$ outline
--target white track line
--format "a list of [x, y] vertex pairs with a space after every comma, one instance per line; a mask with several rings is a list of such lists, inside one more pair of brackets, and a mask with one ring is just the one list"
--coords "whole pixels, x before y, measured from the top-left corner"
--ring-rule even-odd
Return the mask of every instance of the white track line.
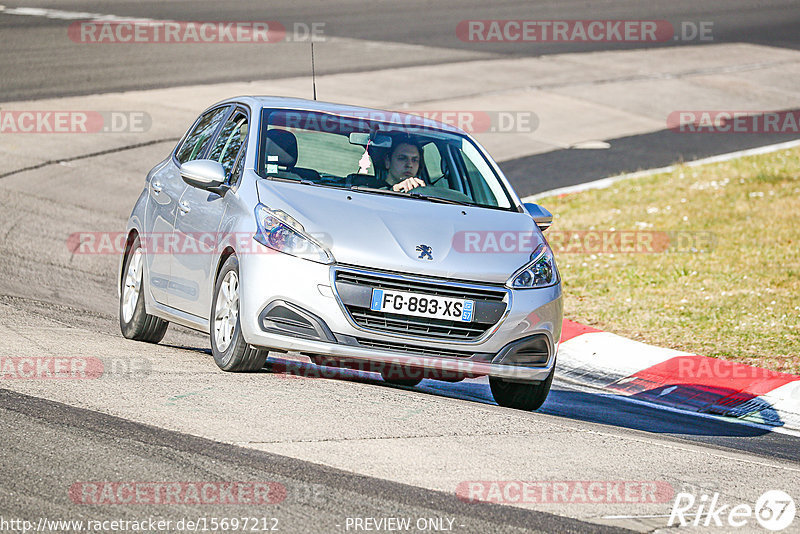
[[639, 171], [601, 179], [572, 186], [563, 187], [539, 193], [522, 198], [522, 202], [534, 202], [539, 199], [546, 197], [579, 192], [587, 190], [606, 188], [619, 181], [671, 172], [682, 166], [693, 167], [732, 160], [737, 158], [768, 153], [800, 146], [800, 139], [797, 140], [750, 149], [728, 153], [687, 162], [681, 165], [673, 165], [665, 167]]
[[796, 437], [800, 437], [800, 430], [764, 424], [748, 420], [694, 411], [656, 403], [651, 401], [631, 397], [603, 387], [582, 382], [572, 377], [560, 375], [557, 368], [554, 383], [557, 387], [559, 381], [579, 391], [597, 394], [601, 396], [612, 398], [625, 402], [650, 408], [682, 415], [698, 417], [724, 423], [737, 424], [760, 430]]
[[134, 17], [122, 17], [114, 15], [74, 11], [69, 11], [54, 9], [26, 7], [7, 7], [0, 4], [0, 13], [11, 15], [43, 17], [51, 19], [62, 20], [85, 20], [108, 21], [156, 21], [153, 19]]

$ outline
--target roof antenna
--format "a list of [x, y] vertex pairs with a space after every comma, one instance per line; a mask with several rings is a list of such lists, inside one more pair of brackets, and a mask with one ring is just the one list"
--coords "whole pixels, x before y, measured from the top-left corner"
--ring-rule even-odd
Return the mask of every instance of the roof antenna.
[[311, 55], [312, 77], [313, 98], [316, 102], [317, 98], [316, 94], [315, 75], [315, 65], [314, 60], [313, 39], [311, 42]]

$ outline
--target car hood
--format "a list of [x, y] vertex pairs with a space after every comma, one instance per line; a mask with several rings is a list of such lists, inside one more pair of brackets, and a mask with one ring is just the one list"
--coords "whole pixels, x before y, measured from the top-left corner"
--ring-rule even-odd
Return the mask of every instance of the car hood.
[[297, 220], [314, 237], [331, 251], [337, 263], [355, 266], [465, 280], [503, 283], [519, 268], [529, 261], [531, 252], [545, 240], [531, 217], [522, 213], [448, 204], [310, 185], [296, 184], [260, 179], [257, 184], [260, 201], [270, 209], [282, 210]]

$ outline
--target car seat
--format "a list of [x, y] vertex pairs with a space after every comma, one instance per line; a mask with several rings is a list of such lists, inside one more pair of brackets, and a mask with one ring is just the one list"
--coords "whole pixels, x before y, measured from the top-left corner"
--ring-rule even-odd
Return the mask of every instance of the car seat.
[[[266, 173], [272, 176], [277, 176], [283, 178], [309, 180], [316, 182], [321, 180], [320, 173], [313, 169], [296, 167], [298, 159], [298, 147], [295, 135], [287, 130], [277, 129], [269, 129], [267, 133], [267, 139], [265, 148], [266, 156]], [[275, 165], [277, 169], [270, 167]]]

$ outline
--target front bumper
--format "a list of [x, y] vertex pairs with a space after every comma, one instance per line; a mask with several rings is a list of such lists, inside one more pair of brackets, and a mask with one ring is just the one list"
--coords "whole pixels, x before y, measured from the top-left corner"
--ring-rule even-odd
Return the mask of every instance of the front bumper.
[[[364, 328], [355, 322], [337, 292], [334, 277], [335, 270], [357, 270], [371, 272], [366, 268], [355, 268], [338, 265], [325, 265], [270, 251], [240, 256], [241, 295], [240, 300], [240, 320], [245, 340], [252, 345], [280, 351], [296, 351], [305, 356], [317, 355], [476, 376], [487, 375], [521, 382], [538, 382], [546, 379], [555, 364], [562, 321], [562, 297], [560, 284], [543, 289], [509, 290], [489, 285], [484, 286], [507, 291], [506, 308], [497, 322], [474, 339], [432, 339], [419, 335], [405, 335], [395, 332], [380, 332], [373, 328]], [[527, 360], [514, 351], [522, 345], [529, 347], [532, 342], [539, 351], [546, 350], [546, 356]], [[399, 275], [411, 280], [431, 282], [429, 278], [412, 275]], [[477, 282], [470, 282], [465, 285], [482, 286]], [[449, 281], [436, 280], [447, 286]]]

